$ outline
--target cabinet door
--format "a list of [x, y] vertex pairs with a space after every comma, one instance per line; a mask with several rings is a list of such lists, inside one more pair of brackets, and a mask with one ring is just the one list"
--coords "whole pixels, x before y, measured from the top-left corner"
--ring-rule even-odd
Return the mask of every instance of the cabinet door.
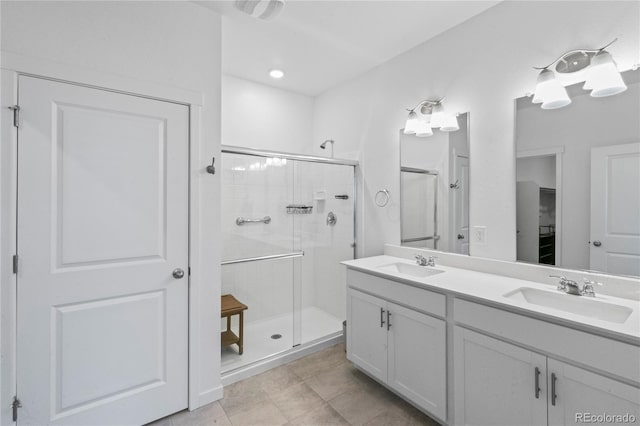
[[[549, 398], [549, 425], [598, 424], [609, 424], [634, 423], [640, 419], [640, 389], [620, 382], [550, 358], [548, 362]], [[555, 399], [551, 391], [555, 386]], [[609, 420], [605, 416], [612, 416]], [[637, 420], [629, 420], [633, 418]]]
[[[547, 421], [546, 364], [546, 357], [507, 343], [455, 326], [454, 337], [454, 372], [455, 414], [454, 425], [545, 425]], [[536, 376], [538, 377], [539, 391], [536, 391]]]
[[388, 302], [390, 328], [388, 336], [388, 385], [419, 406], [442, 420], [446, 420], [446, 322]]
[[380, 380], [386, 382], [387, 376], [387, 350], [386, 301], [352, 289], [348, 290], [347, 344], [347, 358], [361, 368]]

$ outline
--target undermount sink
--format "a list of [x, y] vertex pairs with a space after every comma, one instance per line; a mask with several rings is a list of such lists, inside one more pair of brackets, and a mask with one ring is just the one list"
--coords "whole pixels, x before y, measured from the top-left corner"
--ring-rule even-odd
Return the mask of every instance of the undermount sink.
[[597, 300], [583, 296], [570, 295], [565, 293], [542, 290], [533, 288], [524, 287], [504, 294], [504, 297], [516, 301], [523, 302], [588, 317], [615, 323], [624, 323], [634, 311], [631, 308]]
[[445, 272], [442, 270], [436, 269], [429, 267], [406, 263], [400, 262], [390, 264], [381, 266], [379, 268], [390, 272], [399, 273], [408, 275], [416, 277], [425, 277]]

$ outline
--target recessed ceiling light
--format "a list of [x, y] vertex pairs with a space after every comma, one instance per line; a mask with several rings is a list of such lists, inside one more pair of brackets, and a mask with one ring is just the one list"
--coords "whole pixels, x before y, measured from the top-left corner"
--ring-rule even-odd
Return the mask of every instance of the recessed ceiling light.
[[283, 78], [284, 74], [284, 73], [282, 70], [278, 69], [273, 69], [269, 71], [270, 78], [271, 77], [275, 79], [279, 79]]

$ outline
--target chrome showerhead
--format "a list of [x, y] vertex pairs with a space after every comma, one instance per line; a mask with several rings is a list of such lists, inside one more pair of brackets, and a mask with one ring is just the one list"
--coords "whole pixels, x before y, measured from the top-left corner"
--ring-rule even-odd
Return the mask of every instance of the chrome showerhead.
[[333, 146], [334, 140], [328, 139], [324, 141], [320, 146], [321, 149], [326, 149], [326, 147], [327, 143], [331, 143]]

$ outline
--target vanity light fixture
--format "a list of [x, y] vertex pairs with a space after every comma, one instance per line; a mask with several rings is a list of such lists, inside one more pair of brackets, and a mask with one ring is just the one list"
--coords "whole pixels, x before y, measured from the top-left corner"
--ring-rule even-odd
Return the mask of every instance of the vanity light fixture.
[[433, 129], [438, 128], [442, 131], [446, 132], [459, 130], [459, 126], [457, 120], [457, 113], [456, 115], [445, 112], [442, 103], [442, 99], [436, 101], [430, 100], [421, 101], [417, 106], [412, 109], [407, 109], [409, 112], [403, 131], [404, 134], [414, 134], [419, 137], [425, 137], [433, 135]]
[[555, 78], [555, 73], [549, 68], [555, 65], [555, 71], [562, 74], [570, 74], [586, 68], [586, 80], [583, 89], [591, 91], [590, 96], [595, 97], [605, 97], [624, 92], [627, 88], [611, 55], [605, 49], [617, 41], [617, 38], [600, 49], [592, 50], [583, 49], [566, 52], [557, 59], [545, 67], [533, 67], [539, 71], [536, 88], [532, 103], [541, 103], [542, 109], [554, 109], [569, 105], [571, 101], [564, 86]]

